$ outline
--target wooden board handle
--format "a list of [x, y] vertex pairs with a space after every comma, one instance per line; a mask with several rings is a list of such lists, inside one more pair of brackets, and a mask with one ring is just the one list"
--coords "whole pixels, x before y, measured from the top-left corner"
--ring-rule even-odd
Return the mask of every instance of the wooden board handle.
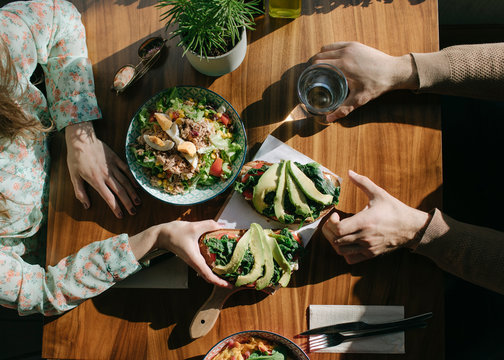
[[241, 290], [241, 288], [225, 288], [217, 286], [214, 286], [212, 293], [206, 301], [197, 312], [191, 323], [189, 331], [192, 339], [195, 339], [206, 335], [213, 327], [227, 298], [236, 291]]

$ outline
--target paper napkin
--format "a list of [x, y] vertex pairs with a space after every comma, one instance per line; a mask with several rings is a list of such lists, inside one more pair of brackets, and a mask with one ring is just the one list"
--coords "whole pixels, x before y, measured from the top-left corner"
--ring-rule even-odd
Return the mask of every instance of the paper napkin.
[[[266, 228], [282, 228], [286, 225], [258, 214], [247, 202], [239, 192], [233, 192], [230, 199], [225, 206], [217, 220], [224, 228], [243, 229], [249, 228], [251, 223], [257, 223]], [[286, 159], [292, 160], [304, 164], [309, 162], [313, 162], [313, 160], [274, 137], [269, 135], [265, 140], [256, 154], [253, 160], [262, 160], [273, 163]], [[297, 231], [305, 247], [316, 230], [321, 220], [305, 225]], [[331, 173], [328, 169], [322, 167], [323, 171]]]
[[[403, 319], [404, 317], [404, 306], [388, 306], [334, 305], [309, 305], [309, 329], [341, 323], [357, 321], [362, 321], [374, 323], [386, 322]], [[405, 353], [404, 340], [404, 332], [400, 332], [390, 334], [361, 338], [346, 342], [336, 346], [317, 351], [317, 352], [336, 353], [374, 353], [397, 354]], [[311, 339], [317, 339], [314, 335]]]

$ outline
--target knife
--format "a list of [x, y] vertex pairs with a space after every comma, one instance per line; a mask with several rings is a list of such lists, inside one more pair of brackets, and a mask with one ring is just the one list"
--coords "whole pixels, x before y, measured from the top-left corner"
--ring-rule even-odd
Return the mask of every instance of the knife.
[[326, 334], [330, 334], [342, 332], [357, 331], [367, 330], [384, 329], [397, 326], [404, 325], [410, 325], [414, 323], [423, 321], [432, 317], [433, 313], [429, 312], [427, 313], [415, 316], [400, 320], [390, 322], [382, 323], [367, 323], [362, 321], [342, 323], [328, 326], [321, 327], [313, 329], [301, 333], [297, 336], [304, 336]]

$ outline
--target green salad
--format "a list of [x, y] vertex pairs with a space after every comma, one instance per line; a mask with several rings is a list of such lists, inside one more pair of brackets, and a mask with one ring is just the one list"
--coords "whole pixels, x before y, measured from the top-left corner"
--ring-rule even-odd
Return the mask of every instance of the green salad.
[[130, 148], [138, 164], [145, 168], [149, 175], [151, 184], [173, 195], [185, 193], [197, 187], [205, 187], [228, 179], [232, 174], [231, 165], [243, 149], [240, 144], [234, 141], [234, 130], [235, 125], [224, 107], [215, 108], [213, 104], [207, 103], [206, 99], [184, 99], [178, 96], [177, 88], [173, 88], [165, 94], [153, 105], [142, 108], [136, 119], [140, 129], [140, 134]]

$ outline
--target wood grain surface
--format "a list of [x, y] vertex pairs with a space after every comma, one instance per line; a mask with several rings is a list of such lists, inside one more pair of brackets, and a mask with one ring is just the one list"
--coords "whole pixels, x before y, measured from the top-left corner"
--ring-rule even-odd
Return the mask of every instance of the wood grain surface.
[[[394, 55], [438, 50], [437, 0], [386, 1], [338, 0], [303, 1], [302, 16], [294, 20], [272, 19], [266, 16], [258, 17], [256, 30], [248, 33], [248, 53], [242, 65], [232, 73], [218, 78], [207, 77], [193, 70], [174, 39], [170, 40], [159, 64], [133, 87], [119, 96], [110, 90], [114, 73], [121, 65], [138, 63], [137, 50], [142, 41], [152, 36], [169, 37], [159, 20], [160, 11], [153, 0], [74, 0], [86, 27], [89, 56], [94, 65], [96, 92], [104, 119], [94, 122], [97, 134], [123, 158], [126, 131], [133, 114], [148, 98], [162, 89], [178, 85], [200, 85], [219, 93], [233, 105], [246, 125], [250, 158], [269, 133], [343, 177], [340, 211], [354, 213], [364, 208], [367, 198], [348, 181], [347, 170], [352, 169], [369, 177], [408, 205], [426, 210], [441, 206], [442, 167], [440, 110], [437, 97], [403, 92], [390, 93], [374, 101], [334, 125], [325, 126], [294, 116], [285, 122], [298, 103], [295, 90], [297, 77], [323, 45], [336, 41], [359, 41]], [[426, 329], [412, 330], [406, 334], [406, 355], [311, 354], [311, 359], [444, 359], [444, 306], [442, 273], [426, 259], [403, 250], [350, 267], [335, 253], [325, 239], [317, 233], [309, 244], [305, 258], [289, 286], [269, 296], [253, 290], [240, 291], [230, 297], [210, 334], [192, 342], [187, 330], [193, 317], [213, 289], [191, 272], [188, 290], [112, 289], [59, 317], [48, 318], [44, 326], [43, 357], [77, 359], [200, 359], [219, 339], [241, 330], [260, 329], [274, 331], [293, 339], [294, 335], [307, 329], [307, 306], [313, 304], [404, 305], [406, 317], [433, 310], [434, 316]], [[134, 234], [151, 225], [176, 219], [199, 220], [214, 217], [230, 191], [202, 205], [189, 207], [169, 206], [140, 191], [142, 202], [137, 215], [118, 220], [95, 191], [89, 189], [92, 205], [86, 212], [75, 198], [68, 174], [63, 136], [59, 134], [53, 139], [47, 258], [51, 265], [89, 243], [123, 232]]]

